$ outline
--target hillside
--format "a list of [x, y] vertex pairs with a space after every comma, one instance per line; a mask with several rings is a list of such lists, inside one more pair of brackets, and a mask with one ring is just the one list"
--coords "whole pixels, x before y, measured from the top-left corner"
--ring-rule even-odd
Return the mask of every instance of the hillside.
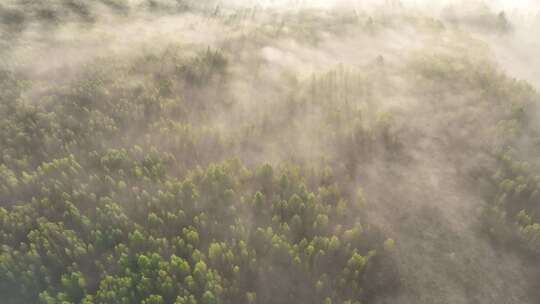
[[468, 5], [447, 4], [434, 7], [427, 4], [391, 1], [369, 5], [353, 1], [253, 4], [246, 1], [98, 0], [11, 0], [0, 4], [0, 297], [3, 303], [187, 303], [191, 304], [244, 303], [427, 303], [538, 303], [540, 270], [540, 185], [538, 65], [536, 32], [540, 22], [531, 7], [509, 10], [503, 5], [470, 1]]

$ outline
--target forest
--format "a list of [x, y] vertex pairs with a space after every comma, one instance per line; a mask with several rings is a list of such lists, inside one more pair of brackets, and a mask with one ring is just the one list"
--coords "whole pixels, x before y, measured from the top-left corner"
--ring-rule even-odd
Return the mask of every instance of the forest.
[[540, 5], [525, 1], [312, 0], [222, 0], [0, 0], [0, 303], [13, 304], [312, 304], [517, 304], [540, 303], [540, 56]]

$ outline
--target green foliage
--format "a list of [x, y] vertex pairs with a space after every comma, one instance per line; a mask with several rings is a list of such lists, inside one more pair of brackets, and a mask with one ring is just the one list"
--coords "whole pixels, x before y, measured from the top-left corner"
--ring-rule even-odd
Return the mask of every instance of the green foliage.
[[[13, 202], [0, 210], [0, 227], [2, 244], [0, 293], [11, 303], [26, 303], [31, 302], [54, 303], [61, 301], [72, 303], [207, 303], [271, 303], [282, 290], [280, 301], [309, 300], [341, 301], [346, 298], [363, 299], [362, 285], [367, 276], [366, 267], [373, 255], [365, 249], [382, 247], [382, 239], [375, 242], [356, 226], [347, 227], [349, 222], [357, 224], [359, 220], [337, 210], [342, 207], [336, 200], [350, 210], [356, 210], [356, 206], [342, 198], [339, 192], [322, 187], [316, 192], [310, 192], [288, 168], [278, 170], [266, 164], [254, 173], [241, 169], [235, 160], [188, 172], [185, 180], [154, 178], [152, 171], [143, 171], [142, 175], [119, 175], [118, 170], [128, 171], [138, 164], [138, 160], [127, 151], [106, 151], [98, 163], [73, 156], [44, 163], [35, 170], [25, 183], [14, 182], [8, 185], [16, 192], [22, 189], [36, 189], [27, 193], [29, 201]], [[279, 277], [283, 283], [290, 278], [297, 278], [308, 288], [318, 289], [317, 294], [305, 295], [288, 283], [267, 284], [266, 279]], [[110, 182], [100, 176], [123, 176], [125, 184]], [[339, 223], [344, 232], [332, 230]], [[132, 189], [132, 194], [126, 194], [126, 189]]]
[[[216, 47], [167, 45], [131, 54], [109, 54], [87, 61], [67, 74], [46, 79], [38, 78], [0, 51], [0, 298], [3, 303], [144, 303], [148, 304], [309, 303], [370, 303], [379, 295], [394, 292], [401, 284], [393, 259], [401, 248], [366, 222], [366, 198], [356, 184], [369, 164], [407, 159], [402, 134], [412, 137], [399, 110], [382, 101], [407, 96], [430, 107], [446, 98], [442, 92], [455, 96], [469, 91], [481, 110], [496, 112], [487, 123], [500, 138], [496, 151], [535, 134], [531, 125], [535, 91], [528, 85], [508, 78], [486, 59], [475, 39], [466, 39], [458, 50], [438, 51], [449, 46], [446, 26], [434, 18], [369, 16], [363, 13], [303, 11], [297, 14], [284, 13], [281, 20], [257, 20], [257, 10], [231, 13], [214, 6], [202, 10], [205, 22], [232, 27], [233, 38], [208, 43]], [[402, 66], [395, 68], [392, 56], [373, 55], [373, 63], [364, 66], [336, 64], [303, 76], [274, 66], [288, 64], [285, 52], [275, 61], [260, 55], [275, 42], [291, 41], [291, 47], [325, 46], [327, 38], [355, 32], [355, 40], [371, 38], [403, 24], [415, 31], [443, 36], [444, 44], [418, 52]], [[124, 0], [61, 0], [36, 1], [16, 0], [0, 5], [0, 27], [8, 45], [27, 26], [45, 26], [52, 33], [66, 21], [71, 26], [99, 32], [98, 21], [157, 11], [161, 14], [194, 9], [194, 1], [139, 0], [140, 8]], [[540, 212], [536, 205], [540, 185], [535, 164], [528, 165], [500, 153], [500, 173], [492, 178], [491, 203], [482, 216], [487, 233], [500, 240], [517, 240], [532, 253], [540, 253]], [[505, 13], [485, 19], [500, 31], [507, 31], [510, 26]]]

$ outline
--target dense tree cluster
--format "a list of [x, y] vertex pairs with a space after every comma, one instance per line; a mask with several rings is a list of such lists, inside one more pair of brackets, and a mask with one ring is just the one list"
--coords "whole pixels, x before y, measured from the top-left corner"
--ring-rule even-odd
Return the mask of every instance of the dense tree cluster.
[[496, 139], [492, 149], [496, 165], [494, 170], [485, 167], [485, 171], [477, 172], [477, 176], [484, 184], [482, 188], [486, 199], [489, 203], [482, 213], [483, 228], [497, 244], [519, 249], [522, 253], [531, 254], [535, 257], [540, 251], [540, 210], [537, 203], [539, 198], [540, 184], [538, 154], [538, 129], [535, 116], [538, 110], [538, 94], [531, 86], [523, 82], [511, 81], [500, 81], [498, 87], [496, 96], [506, 104], [504, 114], [496, 124]]
[[[364, 197], [361, 192], [343, 195], [330, 168], [306, 170], [292, 165], [244, 167], [239, 160], [226, 161], [245, 138], [230, 135], [211, 123], [220, 111], [231, 107], [231, 96], [228, 92], [228, 59], [221, 51], [208, 49], [186, 57], [172, 47], [162, 56], [149, 55], [132, 59], [108, 58], [100, 59], [73, 75], [73, 80], [63, 87], [45, 79], [30, 79], [16, 67], [4, 65], [1, 73], [0, 142], [2, 157], [0, 161], [0, 295], [5, 303], [287, 303], [358, 303], [399, 288], [399, 277], [391, 259], [395, 243], [362, 221]], [[341, 96], [325, 96], [310, 90], [349, 84], [347, 72], [340, 71], [316, 78], [283, 107], [301, 113], [319, 107], [330, 110], [333, 102], [339, 112], [328, 111], [328, 124], [342, 119], [342, 115], [355, 115], [348, 100], [360, 94], [344, 90]], [[356, 128], [347, 127], [336, 137], [344, 148], [348, 136], [358, 136], [358, 147], [374, 145], [376, 137], [357, 123]], [[272, 130], [262, 121], [256, 130], [267, 134]], [[383, 135], [387, 123], [380, 119]], [[256, 143], [256, 137], [248, 138], [250, 144]]]
[[491, 186], [486, 196], [491, 200], [491, 205], [484, 210], [483, 217], [487, 231], [495, 241], [502, 245], [509, 245], [532, 257], [537, 257], [540, 250], [540, 215], [537, 202], [540, 189], [540, 178], [537, 173], [538, 169], [536, 164], [532, 164], [527, 161], [522, 160], [511, 151], [506, 151], [499, 156], [499, 168], [491, 179]]
[[381, 237], [362, 226], [357, 216], [363, 201], [361, 194], [353, 201], [344, 199], [333, 185], [322, 185], [315, 193], [308, 190], [295, 168], [274, 169], [268, 164], [251, 173], [236, 160], [191, 171], [183, 181], [160, 174], [161, 160], [142, 157], [135, 151], [110, 150], [102, 155], [95, 155], [96, 165], [84, 168], [74, 155], [41, 164], [36, 171], [13, 175], [4, 166], [2, 194], [23, 193], [28, 196], [0, 209], [1, 241], [0, 268], [1, 277], [0, 292], [7, 303], [80, 303], [272, 303], [282, 301], [354, 303], [391, 284], [397, 284], [394, 274], [377, 266], [391, 251], [392, 243], [386, 242], [383, 250]]

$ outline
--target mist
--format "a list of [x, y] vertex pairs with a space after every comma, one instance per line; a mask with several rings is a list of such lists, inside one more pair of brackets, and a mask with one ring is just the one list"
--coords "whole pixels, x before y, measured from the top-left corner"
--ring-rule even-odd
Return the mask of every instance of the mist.
[[540, 299], [537, 286], [540, 275], [539, 142], [540, 30], [540, 5], [534, 1], [374, 1], [348, 0], [198, 1], [164, 0], [36, 1], [11, 0], [0, 4], [0, 297], [10, 303], [510, 303], [537, 303]]

